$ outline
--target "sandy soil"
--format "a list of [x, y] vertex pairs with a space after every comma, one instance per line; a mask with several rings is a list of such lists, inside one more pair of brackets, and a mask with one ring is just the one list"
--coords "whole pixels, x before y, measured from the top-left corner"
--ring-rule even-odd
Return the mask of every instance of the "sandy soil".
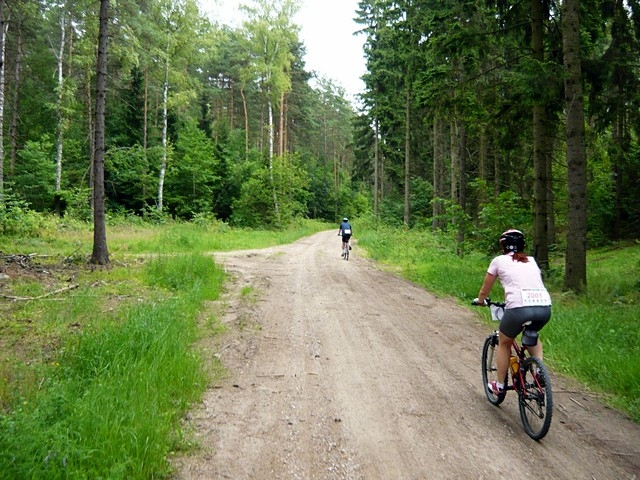
[[229, 332], [208, 342], [209, 354], [219, 356], [229, 373], [226, 379], [213, 381], [203, 400], [189, 415], [187, 428], [192, 428], [200, 448], [183, 457], [172, 459], [177, 479], [478, 479], [507, 478], [566, 479], [634, 479], [640, 476], [640, 427], [606, 406], [598, 397], [579, 386], [552, 373], [555, 410], [549, 434], [540, 442], [531, 441], [522, 428], [515, 395], [511, 392], [499, 408], [488, 403], [481, 384], [480, 365], [481, 345], [492, 326], [481, 321], [479, 312], [458, 306], [449, 299], [437, 298], [417, 286], [380, 270], [374, 263], [359, 256], [356, 242], [349, 262], [341, 260], [337, 232], [323, 232], [290, 245], [260, 250], [216, 254], [216, 260], [225, 266], [233, 280], [220, 307]]

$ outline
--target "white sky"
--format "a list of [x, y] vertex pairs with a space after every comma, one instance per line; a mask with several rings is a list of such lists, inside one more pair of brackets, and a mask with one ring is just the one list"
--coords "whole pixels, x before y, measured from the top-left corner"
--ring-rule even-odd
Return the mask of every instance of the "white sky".
[[[318, 76], [329, 78], [336, 84], [343, 87], [352, 103], [356, 104], [355, 95], [364, 91], [364, 84], [360, 78], [365, 72], [365, 63], [363, 51], [364, 35], [352, 35], [362, 27], [353, 21], [359, 0], [302, 0], [302, 7], [293, 21], [301, 27], [300, 37], [306, 47], [307, 53], [305, 60], [307, 70], [316, 72]], [[252, 4], [251, 0], [199, 0], [204, 12], [209, 14], [211, 19], [220, 23], [237, 26], [243, 20], [236, 7], [241, 3]]]

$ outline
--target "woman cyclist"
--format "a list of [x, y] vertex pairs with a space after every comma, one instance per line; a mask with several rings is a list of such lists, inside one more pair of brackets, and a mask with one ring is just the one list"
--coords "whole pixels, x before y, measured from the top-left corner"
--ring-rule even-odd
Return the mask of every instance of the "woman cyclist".
[[[511, 229], [504, 232], [498, 239], [502, 254], [491, 261], [478, 296], [473, 302], [484, 306], [486, 300], [497, 277], [504, 288], [506, 305], [504, 314], [499, 325], [499, 342], [497, 356], [497, 379], [506, 379], [511, 351], [511, 346], [514, 339], [522, 330], [524, 323], [531, 322], [529, 329], [539, 331], [549, 321], [551, 314], [551, 299], [543, 283], [540, 270], [534, 259], [523, 253], [525, 248], [525, 238], [523, 233], [517, 230]], [[542, 360], [543, 354], [542, 344], [539, 339], [537, 345], [528, 348], [530, 355], [537, 357]], [[488, 384], [495, 394], [501, 393], [504, 389], [504, 383], [493, 381]]]

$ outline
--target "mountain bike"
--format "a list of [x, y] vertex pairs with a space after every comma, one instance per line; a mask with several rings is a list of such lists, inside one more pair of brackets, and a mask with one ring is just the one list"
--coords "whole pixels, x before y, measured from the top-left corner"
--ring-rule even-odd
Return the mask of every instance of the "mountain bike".
[[[500, 405], [504, 401], [507, 391], [512, 390], [517, 391], [520, 416], [525, 432], [534, 440], [540, 440], [548, 433], [552, 418], [553, 402], [550, 376], [545, 365], [539, 358], [528, 355], [527, 346], [535, 346], [538, 340], [538, 332], [527, 329], [528, 323], [523, 326], [521, 345], [515, 339], [513, 342], [509, 368], [504, 382], [505, 389], [497, 394], [490, 388], [489, 383], [493, 380], [498, 381], [497, 374], [497, 349], [499, 338], [497, 330], [486, 337], [482, 351], [482, 379], [485, 393], [489, 402], [496, 406]], [[505, 303], [494, 302], [487, 298], [486, 303], [491, 307], [492, 320], [499, 321], [504, 311]]]
[[[343, 259], [348, 261], [349, 259], [349, 254], [351, 249], [351, 245], [350, 240], [345, 244], [343, 241], [342, 244], [342, 257]], [[345, 246], [346, 244], [346, 248]]]

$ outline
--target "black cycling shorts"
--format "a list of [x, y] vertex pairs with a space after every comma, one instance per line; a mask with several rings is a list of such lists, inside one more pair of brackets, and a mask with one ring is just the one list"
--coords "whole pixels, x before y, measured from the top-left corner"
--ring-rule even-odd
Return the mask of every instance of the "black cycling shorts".
[[351, 234], [345, 234], [347, 235], [342, 235], [342, 242], [344, 243], [348, 243], [351, 237]]
[[519, 307], [510, 309], [506, 309], [499, 325], [500, 332], [510, 338], [514, 338], [523, 330], [523, 324], [530, 321], [532, 323], [526, 328], [537, 331], [542, 329], [550, 319], [551, 315], [551, 306], [527, 306], [525, 307]]

